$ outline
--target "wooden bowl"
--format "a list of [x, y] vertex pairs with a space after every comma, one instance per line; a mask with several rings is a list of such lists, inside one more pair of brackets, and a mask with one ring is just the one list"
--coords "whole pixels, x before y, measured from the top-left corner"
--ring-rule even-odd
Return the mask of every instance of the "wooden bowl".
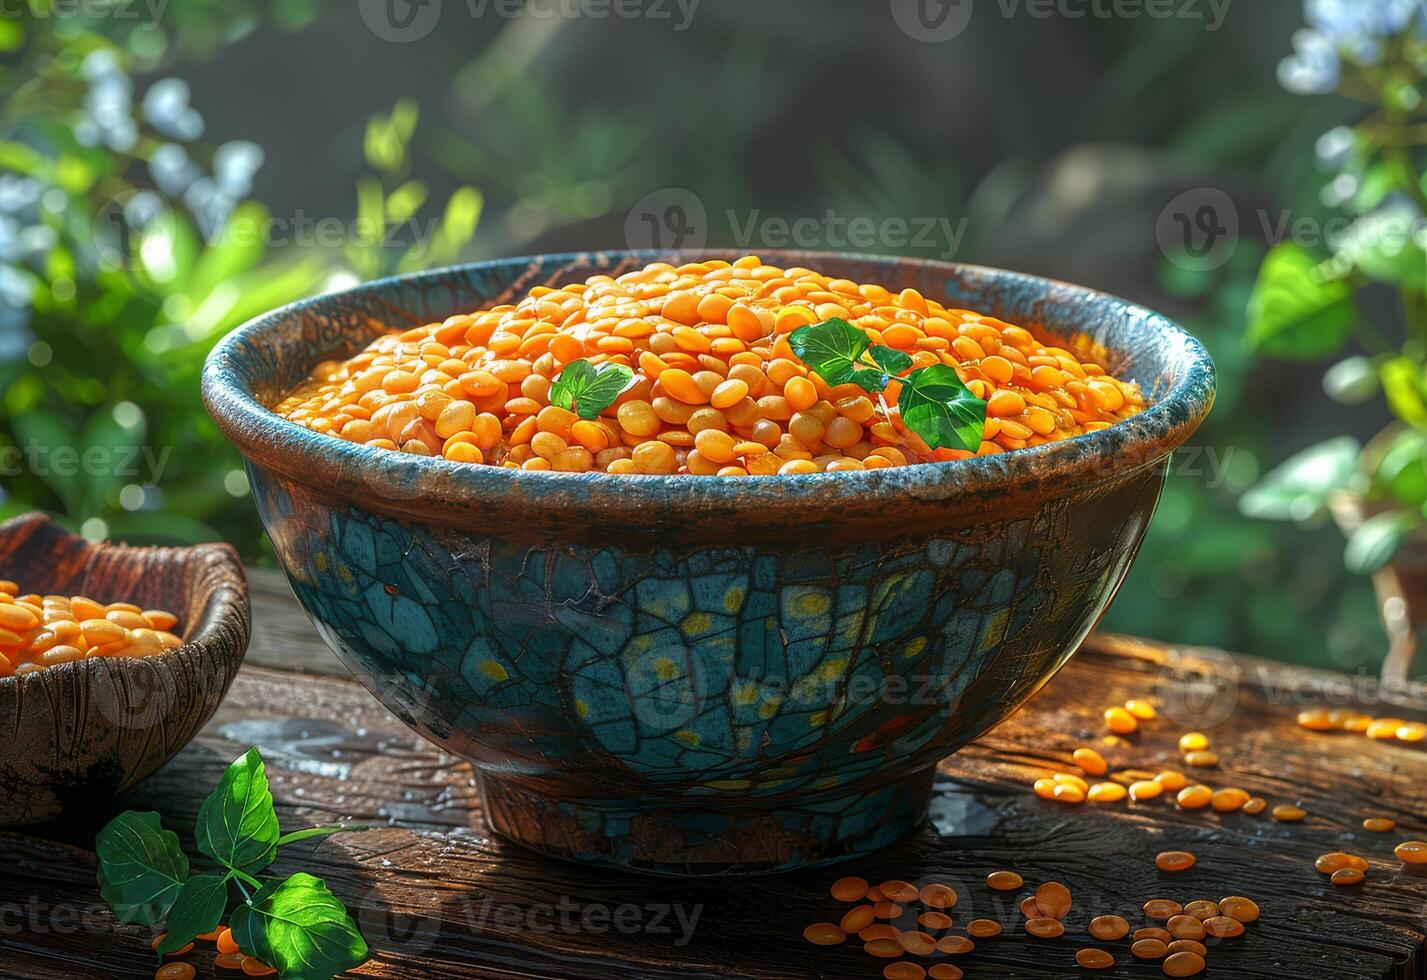
[[4, 733], [4, 750], [0, 754], [0, 825], [33, 823], [54, 817], [71, 808], [90, 807], [138, 782], [172, 758], [212, 716], [237, 671], [250, 638], [250, 608], [244, 571], [236, 553], [228, 545], [210, 544], [184, 548], [143, 548], [92, 542], [68, 532], [44, 514], [32, 513], [0, 524], [0, 579], [15, 580], [25, 592], [87, 596], [103, 602], [130, 601], [147, 608], [162, 608], [177, 614], [184, 645], [145, 659], [91, 658], [0, 679], [0, 724]]

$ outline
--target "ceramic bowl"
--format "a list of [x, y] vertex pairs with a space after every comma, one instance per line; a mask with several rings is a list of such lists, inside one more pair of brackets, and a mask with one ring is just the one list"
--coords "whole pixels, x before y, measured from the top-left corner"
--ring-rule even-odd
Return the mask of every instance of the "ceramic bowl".
[[212, 716], [242, 662], [250, 634], [249, 601], [243, 569], [233, 548], [219, 544], [182, 548], [143, 548], [92, 542], [68, 532], [43, 514], [30, 514], [0, 524], [0, 576], [38, 594], [84, 595], [102, 602], [124, 601], [176, 613], [184, 645], [144, 659], [91, 658], [0, 678], [0, 722], [5, 733], [5, 750], [0, 753], [0, 825], [32, 823], [93, 807], [152, 773], [179, 752]]
[[1214, 399], [1213, 365], [1198, 342], [1158, 314], [1092, 290], [1004, 271], [910, 260], [769, 251], [764, 260], [933, 296], [1092, 345], [1115, 373], [1137, 379], [1154, 403], [1140, 416], [1075, 440], [958, 462], [861, 472], [733, 479], [521, 472], [377, 450], [310, 432], [267, 410], [320, 360], [352, 355], [380, 333], [512, 301], [532, 288], [632, 270], [652, 261], [694, 261], [693, 254], [607, 252], [501, 260], [392, 279], [288, 306], [244, 325], [216, 347], [202, 382], [209, 413], [247, 458], [257, 507], [296, 595], [333, 649], [378, 698], [415, 730], [476, 766], [491, 828], [546, 853], [676, 875], [776, 871], [841, 859], [898, 841], [925, 817], [936, 763], [1013, 712], [1063, 665], [1104, 611], [1126, 573], [1155, 508], [1171, 451], [1195, 431]]

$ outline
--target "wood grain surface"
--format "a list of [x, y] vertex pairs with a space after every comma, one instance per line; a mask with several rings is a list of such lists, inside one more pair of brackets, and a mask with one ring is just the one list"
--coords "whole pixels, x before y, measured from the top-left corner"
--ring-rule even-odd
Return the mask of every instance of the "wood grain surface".
[[[1090, 916], [1113, 911], [1142, 926], [1141, 903], [1156, 896], [1181, 901], [1237, 894], [1256, 898], [1264, 914], [1242, 937], [1212, 944], [1206, 978], [1368, 978], [1424, 976], [1427, 875], [1406, 870], [1390, 853], [1399, 840], [1427, 836], [1427, 768], [1421, 748], [1304, 731], [1293, 722], [1297, 703], [1318, 692], [1352, 691], [1352, 679], [1109, 636], [1094, 637], [1059, 676], [1012, 719], [942, 764], [932, 821], [914, 840], [834, 871], [720, 882], [644, 878], [556, 863], [487, 836], [468, 767], [413, 735], [354, 683], [319, 642], [278, 578], [252, 576], [256, 634], [247, 662], [214, 719], [174, 761], [115, 801], [103, 801], [69, 821], [0, 834], [0, 976], [44, 980], [152, 976], [147, 931], [115, 922], [98, 900], [91, 847], [96, 828], [122, 808], [155, 809], [189, 844], [199, 804], [226, 764], [252, 742], [265, 753], [284, 830], [354, 819], [379, 824], [381, 829], [304, 843], [284, 851], [274, 872], [305, 870], [324, 876], [358, 918], [374, 956], [356, 975], [379, 977], [500, 978], [876, 978], [884, 963], [863, 953], [860, 941], [821, 949], [802, 940], [805, 924], [838, 918], [846, 908], [828, 897], [828, 886], [840, 873], [955, 885], [957, 929], [974, 917], [999, 918], [1006, 932], [953, 959], [971, 977], [1064, 977], [1088, 974], [1073, 964]], [[1131, 697], [1158, 697], [1163, 716], [1106, 754], [1113, 767], [1180, 768], [1176, 739], [1192, 727], [1207, 732], [1222, 757], [1220, 768], [1197, 773], [1210, 786], [1238, 785], [1274, 803], [1301, 802], [1310, 817], [1294, 825], [1259, 816], [1180, 810], [1166, 800], [1071, 807], [1034, 798], [1029, 783], [1052, 770], [1072, 771], [1070, 750], [1103, 738], [1102, 709]], [[1026, 937], [1016, 906], [1029, 888], [1050, 878], [1066, 883], [1075, 895], [1065, 937], [1047, 942]], [[1312, 868], [1315, 855], [1342, 848], [1372, 860], [1366, 884], [1336, 889]], [[1161, 977], [1158, 965], [1132, 961], [1125, 943], [1095, 943], [1117, 954], [1111, 977]], [[1166, 848], [1191, 850], [1199, 863], [1177, 876], [1156, 871], [1153, 855]], [[1022, 873], [1028, 889], [1003, 895], [984, 887], [985, 874], [1002, 867]], [[1394, 817], [1400, 831], [1370, 835], [1359, 826], [1368, 814]], [[1424, 718], [1419, 705], [1365, 707], [1374, 713]], [[192, 958], [201, 976], [212, 976], [212, 948], [201, 945]]]

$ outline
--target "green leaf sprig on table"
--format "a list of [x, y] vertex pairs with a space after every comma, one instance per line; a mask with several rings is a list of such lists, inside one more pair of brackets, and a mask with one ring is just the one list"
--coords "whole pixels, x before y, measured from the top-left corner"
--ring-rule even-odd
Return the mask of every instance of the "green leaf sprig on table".
[[596, 365], [587, 360], [579, 359], [566, 364], [551, 386], [549, 397], [550, 404], [575, 412], [583, 419], [595, 419], [626, 390], [634, 379], [634, 372], [627, 366], [611, 362]]
[[873, 345], [864, 331], [837, 317], [799, 328], [789, 334], [789, 344], [795, 354], [830, 386], [854, 383], [870, 394], [882, 395], [894, 378], [902, 383], [896, 403], [903, 425], [924, 440], [930, 449], [946, 448], [977, 451], [983, 438], [987, 404], [969, 390], [952, 367], [940, 363], [902, 374], [915, 363], [907, 353], [882, 345]]
[[155, 926], [165, 922], [166, 936], [155, 948], [160, 958], [183, 948], [200, 935], [214, 931], [223, 920], [231, 899], [230, 886], [242, 895], [231, 915], [232, 934], [242, 952], [276, 968], [282, 980], [327, 980], [367, 960], [369, 951], [356, 925], [322, 880], [300, 872], [283, 879], [257, 877], [287, 844], [324, 834], [368, 829], [361, 826], [311, 828], [282, 836], [261, 755], [254, 747], [228, 767], [219, 784], [202, 805], [194, 828], [198, 849], [217, 866], [190, 874], [190, 864], [176, 834], [162, 827], [158, 813], [127, 811], [114, 818], [98, 834], [95, 848], [99, 863], [98, 880], [102, 896], [119, 920]]

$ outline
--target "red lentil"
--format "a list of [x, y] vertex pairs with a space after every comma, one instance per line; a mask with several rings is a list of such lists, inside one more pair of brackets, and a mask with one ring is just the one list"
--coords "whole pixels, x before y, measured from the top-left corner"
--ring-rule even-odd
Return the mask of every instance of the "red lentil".
[[901, 956], [903, 952], [901, 945], [895, 939], [887, 938], [878, 938], [865, 943], [864, 951], [870, 955], [880, 958], [896, 958]]
[[196, 975], [196, 969], [189, 963], [169, 963], [158, 968], [154, 975], [155, 980], [193, 980]]
[[905, 903], [917, 900], [920, 894], [916, 887], [905, 881], [895, 879], [882, 882], [878, 887], [887, 900], [898, 903]]
[[1113, 734], [1122, 735], [1133, 733], [1138, 730], [1138, 720], [1123, 707], [1112, 707], [1105, 710], [1104, 715], [1106, 725]]
[[859, 877], [843, 877], [833, 883], [830, 890], [833, 898], [845, 902], [856, 902], [866, 897], [868, 889], [868, 881]]
[[103, 603], [81, 596], [25, 594], [15, 582], [0, 580], [0, 677], [37, 671], [46, 667], [94, 657], [119, 658], [148, 657], [182, 645], [182, 639], [171, 631], [177, 627], [177, 616], [162, 610], [143, 611], [139, 606], [127, 602]]
[[949, 955], [959, 955], [972, 952], [976, 944], [968, 937], [952, 935], [943, 937], [936, 942], [935, 948], [937, 952]]
[[1105, 950], [1092, 947], [1087, 947], [1076, 951], [1075, 960], [1081, 968], [1094, 970], [1107, 969], [1114, 966], [1115, 960], [1114, 955]]
[[1201, 920], [1220, 914], [1221, 910], [1219, 904], [1211, 900], [1195, 900], [1184, 906], [1183, 913], [1197, 918]]
[[1199, 941], [1186, 939], [1181, 939], [1167, 944], [1167, 950], [1171, 955], [1180, 952], [1191, 952], [1202, 957], [1207, 954], [1207, 947]]
[[1330, 875], [1341, 869], [1355, 869], [1359, 871], [1366, 871], [1369, 866], [1368, 861], [1359, 856], [1344, 852], [1328, 852], [1318, 857], [1315, 861], [1315, 868], [1321, 873]]
[[1197, 732], [1188, 732], [1178, 740], [1178, 747], [1181, 753], [1186, 753], [1208, 749], [1210, 742], [1205, 734]]
[[1239, 810], [1250, 798], [1249, 794], [1244, 790], [1234, 787], [1226, 787], [1213, 792], [1211, 799], [1211, 807], [1218, 812], [1233, 812]]
[[951, 928], [953, 921], [951, 917], [941, 912], [927, 911], [918, 916], [917, 921], [924, 929], [942, 931]]
[[1253, 815], [1263, 812], [1267, 807], [1267, 801], [1260, 797], [1252, 797], [1245, 802], [1241, 808], [1241, 812]]
[[1240, 896], [1229, 896], [1221, 899], [1218, 904], [1222, 916], [1235, 920], [1241, 923], [1249, 923], [1257, 920], [1260, 915], [1259, 906], [1251, 899]]
[[[954, 889], [944, 884], [936, 883], [926, 885], [920, 890], [919, 895], [922, 905], [929, 909], [942, 910], [954, 908], [958, 901], [958, 895]], [[913, 888], [913, 901], [918, 897], [918, 893]]]
[[1165, 928], [1176, 940], [1201, 940], [1205, 935], [1205, 930], [1201, 920], [1192, 915], [1182, 914], [1173, 917], [1167, 922]]
[[1104, 776], [1108, 771], [1108, 766], [1102, 755], [1092, 748], [1081, 747], [1074, 750], [1072, 757], [1076, 765], [1089, 775], [1094, 776]]
[[882, 976], [888, 980], [923, 980], [927, 975], [926, 970], [919, 965], [904, 961], [899, 961], [885, 965]]
[[1196, 750], [1185, 753], [1184, 760], [1187, 765], [1198, 768], [1211, 768], [1218, 765], [1219, 759], [1218, 754], [1211, 750]]
[[1023, 883], [1023, 877], [1014, 871], [995, 871], [987, 875], [986, 883], [989, 888], [999, 891], [1012, 891], [1021, 887]]
[[1032, 936], [1044, 939], [1056, 938], [1064, 934], [1065, 928], [1062, 922], [1056, 918], [1042, 916], [1028, 919], [1025, 924], [1025, 931]]
[[1350, 886], [1362, 883], [1365, 877], [1363, 872], [1355, 868], [1343, 868], [1332, 873], [1330, 880], [1334, 886]]
[[1167, 792], [1177, 792], [1188, 785], [1188, 779], [1183, 773], [1173, 770], [1166, 770], [1157, 774], [1154, 778]]
[[928, 976], [934, 980], [960, 980], [964, 975], [963, 971], [958, 967], [953, 964], [945, 963], [939, 963], [930, 967], [928, 971]]
[[1160, 939], [1143, 939], [1132, 944], [1130, 948], [1131, 953], [1134, 957], [1139, 959], [1156, 960], [1164, 958], [1167, 953], [1167, 944]]
[[1370, 832], [1379, 833], [1391, 832], [1396, 826], [1396, 822], [1390, 818], [1380, 817], [1369, 817], [1362, 820], [1362, 828]]
[[1193, 854], [1183, 851], [1166, 851], [1158, 854], [1155, 860], [1156, 866], [1162, 871], [1173, 873], [1182, 872], [1194, 866], [1196, 859]]
[[1000, 935], [1003, 929], [1000, 923], [991, 919], [974, 919], [967, 923], [966, 929], [969, 935], [975, 938], [990, 938]]
[[1199, 784], [1195, 784], [1186, 787], [1178, 792], [1176, 799], [1179, 806], [1185, 809], [1200, 809], [1210, 804], [1214, 793], [1209, 787]]
[[1045, 883], [1038, 887], [1034, 896], [1036, 904], [1043, 916], [1062, 920], [1068, 913], [1072, 905], [1072, 897], [1070, 891], [1062, 883], [1052, 881]]
[[1220, 915], [1204, 920], [1203, 924], [1207, 934], [1216, 938], [1230, 938], [1242, 935], [1245, 930], [1243, 922], [1227, 915]]
[[1192, 976], [1204, 971], [1206, 963], [1203, 956], [1195, 952], [1181, 951], [1170, 954], [1163, 962], [1162, 969], [1166, 976], [1179, 978]]
[[1427, 842], [1413, 840], [1401, 843], [1394, 848], [1394, 854], [1406, 864], [1418, 865], [1427, 864]]
[[1154, 920], [1166, 920], [1176, 915], [1182, 914], [1183, 910], [1179, 903], [1166, 899], [1151, 899], [1142, 905], [1142, 910], [1147, 918]]
[[1167, 943], [1173, 940], [1172, 934], [1166, 929], [1158, 927], [1143, 927], [1134, 931], [1131, 938], [1133, 942], [1149, 940], [1155, 940]]
[[929, 956], [935, 951], [936, 941], [931, 935], [925, 932], [912, 930], [901, 932], [896, 938], [899, 943], [905, 951], [913, 955], [922, 956]]
[[242, 960], [246, 957], [241, 952], [227, 952], [225, 953], [219, 953], [215, 956], [214, 963], [216, 968], [236, 971], [240, 971], [242, 967]]
[[1143, 780], [1132, 783], [1128, 789], [1129, 797], [1135, 802], [1157, 798], [1164, 792], [1164, 788], [1159, 782], [1152, 780]]
[[1125, 798], [1128, 790], [1123, 786], [1114, 782], [1100, 782], [1091, 786], [1086, 797], [1093, 802], [1116, 802]]
[[846, 940], [846, 934], [837, 924], [823, 922], [809, 924], [803, 931], [803, 936], [807, 941], [816, 945], [828, 946], [841, 944]]
[[1097, 916], [1090, 921], [1087, 931], [1093, 938], [1104, 941], [1114, 941], [1122, 938], [1129, 933], [1129, 924], [1125, 919], [1117, 915], [1109, 914]]
[[[383, 336], [345, 363], [323, 362], [273, 410], [308, 429], [379, 448], [509, 468], [725, 476], [879, 468], [998, 453], [1096, 431], [1142, 410], [1146, 402], [1136, 385], [1114, 379], [1084, 353], [1042, 342], [1027, 330], [968, 310], [949, 308], [910, 289], [897, 293], [800, 268], [781, 270], [749, 255], [731, 263], [713, 260], [679, 266], [658, 263], [617, 276], [595, 275], [582, 283], [536, 287], [518, 302]], [[953, 367], [972, 390], [989, 402], [985, 440], [976, 451], [931, 450], [892, 413], [887, 419], [856, 385], [829, 386], [795, 357], [786, 334], [832, 315], [843, 317], [875, 341], [906, 351], [917, 368], [939, 363]], [[580, 433], [582, 453], [541, 453], [556, 444], [535, 434], [575, 435], [569, 414], [547, 417], [551, 384], [568, 362], [622, 363], [635, 372], [634, 383]], [[893, 405], [900, 383], [894, 380], [886, 401]]]
[[858, 933], [874, 923], [874, 915], [872, 906], [863, 904], [854, 907], [846, 912], [840, 921], [839, 926], [844, 933], [851, 934]]
[[1124, 706], [1127, 711], [1138, 720], [1150, 720], [1155, 718], [1157, 714], [1156, 710], [1150, 702], [1143, 700], [1133, 699], [1126, 702]]
[[1285, 804], [1281, 804], [1273, 807], [1270, 813], [1275, 820], [1282, 822], [1301, 822], [1305, 817], [1307, 812], [1296, 806]]
[[278, 971], [273, 967], [266, 965], [256, 958], [249, 956], [245, 956], [242, 961], [241, 969], [245, 975], [255, 977], [263, 977], [276, 975]]

